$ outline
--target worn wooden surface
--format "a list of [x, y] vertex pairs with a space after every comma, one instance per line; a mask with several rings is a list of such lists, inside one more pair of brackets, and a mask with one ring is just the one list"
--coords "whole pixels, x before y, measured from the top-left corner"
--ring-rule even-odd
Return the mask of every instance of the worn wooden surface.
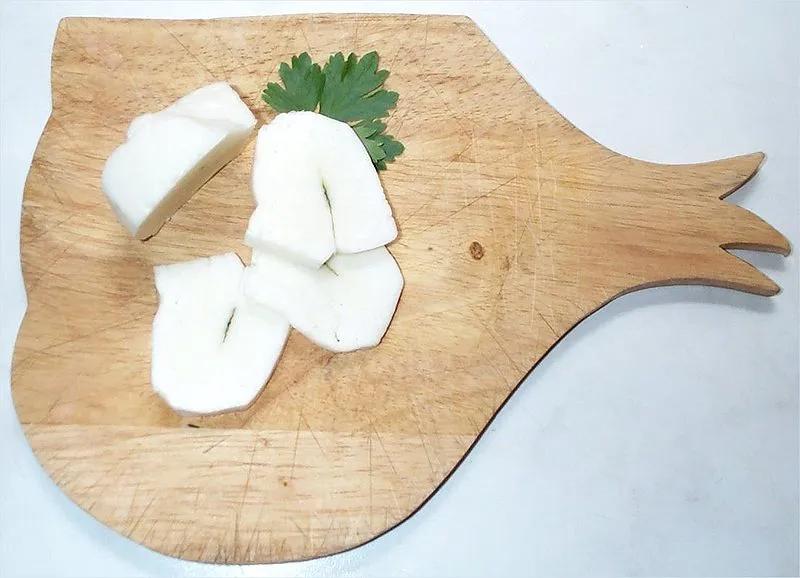
[[[664, 166], [635, 161], [601, 147], [573, 127], [541, 99], [467, 18], [347, 15], [204, 21], [122, 21], [78, 19], [62, 20], [55, 43], [52, 74], [53, 112], [37, 149], [24, 192], [21, 249], [29, 305], [15, 351], [12, 382], [14, 401], [31, 445], [47, 472], [74, 501], [102, 522], [156, 551], [189, 559], [222, 562], [268, 562], [316, 557], [359, 545], [404, 520], [440, 485], [531, 367], [579, 320], [616, 296], [638, 288], [675, 283], [706, 283], [770, 295], [778, 289], [770, 280], [722, 249], [741, 246], [788, 253], [788, 241], [753, 214], [720, 200], [757, 171], [762, 154], [691, 166]], [[133, 241], [114, 217], [100, 190], [101, 167], [135, 115], [158, 109], [200, 85], [222, 79], [231, 82], [263, 122], [271, 118], [258, 95], [281, 61], [306, 49], [318, 60], [337, 50], [363, 52], [375, 49], [391, 72], [388, 86], [402, 95], [389, 124], [407, 150], [382, 176], [402, 234], [391, 247], [407, 283], [393, 324], [378, 349], [333, 356], [293, 332], [276, 373], [257, 402], [248, 411], [189, 422], [172, 413], [149, 388], [149, 329], [156, 305], [152, 266], [232, 250], [250, 258], [241, 241], [253, 204], [248, 184], [253, 146], [212, 180], [150, 242]]]

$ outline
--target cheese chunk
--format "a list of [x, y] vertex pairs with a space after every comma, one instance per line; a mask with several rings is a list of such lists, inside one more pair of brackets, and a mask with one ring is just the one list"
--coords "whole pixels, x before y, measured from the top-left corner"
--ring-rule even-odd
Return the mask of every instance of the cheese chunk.
[[257, 207], [250, 219], [244, 242], [257, 250], [274, 253], [309, 267], [319, 267], [335, 253], [357, 253], [386, 245], [397, 237], [397, 228], [375, 168], [367, 151], [357, 135], [349, 125], [313, 112], [300, 111], [279, 114], [271, 123], [261, 128], [257, 137], [253, 167], [252, 186]]
[[214, 414], [243, 409], [250, 405], [268, 381], [282, 353], [289, 331], [289, 324], [283, 316], [264, 306], [245, 299], [241, 290], [244, 266], [236, 254], [230, 253], [155, 267], [155, 280], [159, 301], [152, 328], [151, 384], [154, 390], [173, 410], [186, 415]]
[[102, 176], [102, 188], [116, 216], [130, 233], [137, 239], [146, 239], [155, 234], [192, 195], [215, 174], [241, 152], [256, 124], [256, 118], [233, 89], [227, 83], [215, 83], [189, 93], [162, 111], [145, 114], [133, 120], [128, 128], [126, 141], [111, 153], [105, 164]]
[[404, 284], [401, 272], [395, 260], [385, 247], [354, 254], [337, 254], [324, 266], [318, 269], [307, 268], [273, 254], [254, 251], [251, 265], [246, 269], [242, 290], [247, 298], [276, 311], [285, 317], [293, 327], [319, 346], [334, 352], [345, 352], [377, 346], [386, 332], [395, 312]]

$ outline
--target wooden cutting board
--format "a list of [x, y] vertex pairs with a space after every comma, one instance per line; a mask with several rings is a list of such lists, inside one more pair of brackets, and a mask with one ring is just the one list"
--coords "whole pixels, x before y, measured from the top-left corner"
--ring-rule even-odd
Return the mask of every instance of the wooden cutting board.
[[[150, 549], [186, 559], [230, 563], [273, 562], [322, 556], [362, 544], [405, 520], [442, 484], [530, 369], [577, 322], [618, 295], [640, 288], [679, 283], [704, 283], [772, 296], [776, 284], [723, 248], [753, 248], [788, 254], [788, 240], [753, 214], [720, 200], [751, 177], [764, 157], [759, 153], [701, 165], [665, 166], [633, 160], [603, 148], [575, 128], [538, 96], [470, 19], [460, 17], [327, 15], [196, 21], [66, 19], [59, 25], [52, 61], [53, 112], [36, 151], [24, 191], [21, 236], [22, 265], [29, 303], [14, 355], [12, 385], [17, 411], [36, 456], [62, 490], [95, 518]], [[234, 250], [249, 260], [242, 238], [253, 204], [249, 187], [252, 147], [215, 177], [150, 242], [133, 241], [114, 217], [100, 189], [101, 167], [134, 116], [161, 108], [192, 89], [219, 79], [229, 81], [264, 123], [273, 117], [258, 97], [265, 83], [276, 79], [279, 63], [304, 50], [320, 61], [337, 51], [378, 51], [391, 74], [387, 85], [401, 94], [389, 131], [406, 144], [406, 152], [381, 175], [401, 232], [391, 247], [407, 281], [394, 321], [381, 345], [373, 350], [332, 356], [293, 331], [275, 375], [249, 410], [208, 419], [182, 420], [151, 392], [149, 380], [150, 326], [157, 305], [152, 266]]]

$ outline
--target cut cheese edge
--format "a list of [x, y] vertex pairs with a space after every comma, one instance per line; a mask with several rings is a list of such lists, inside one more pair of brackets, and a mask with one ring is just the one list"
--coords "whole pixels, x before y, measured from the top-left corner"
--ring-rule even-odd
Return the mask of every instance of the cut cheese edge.
[[286, 318], [292, 326], [314, 343], [332, 352], [345, 352], [374, 347], [381, 342], [394, 315], [404, 284], [400, 269], [389, 251], [384, 246], [372, 250], [355, 254], [337, 254], [323, 267], [316, 269], [305, 268], [274, 254], [254, 251], [251, 264], [244, 274], [243, 291], [248, 299], [277, 311]]
[[268, 308], [243, 298], [242, 289], [244, 266], [236, 254], [230, 253], [155, 267], [155, 281], [160, 303], [153, 321], [151, 379], [153, 390], [176, 412], [186, 415], [208, 415], [244, 409], [254, 401], [270, 378], [281, 355], [289, 332], [289, 324], [283, 316]]
[[193, 196], [195, 192], [223, 167], [241, 153], [256, 123], [256, 119], [235, 91], [225, 83], [214, 83], [191, 92], [160, 112], [145, 114], [133, 120], [128, 128], [126, 141], [115, 150], [106, 161], [102, 176], [102, 188], [117, 218], [135, 238], [143, 240], [153, 236], [175, 212]]
[[397, 237], [398, 230], [376, 169], [367, 150], [353, 129], [348, 124], [317, 114], [312, 113], [313, 122], [317, 125], [320, 136], [317, 140], [317, 152], [323, 183], [330, 206], [337, 254], [359, 253], [387, 245]]
[[315, 157], [315, 134], [307, 128], [304, 116], [293, 113], [279, 114], [271, 123], [260, 128], [256, 140], [252, 176], [252, 187], [257, 206], [250, 219], [244, 238], [245, 244], [259, 251], [276, 253], [307, 267], [318, 268], [336, 251], [330, 210]]

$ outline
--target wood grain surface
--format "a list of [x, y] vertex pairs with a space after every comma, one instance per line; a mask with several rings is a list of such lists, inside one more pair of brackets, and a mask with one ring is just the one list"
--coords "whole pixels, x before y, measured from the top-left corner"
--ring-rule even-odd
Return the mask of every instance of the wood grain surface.
[[[753, 176], [764, 156], [759, 153], [705, 164], [668, 166], [636, 161], [602, 147], [571, 125], [536, 93], [469, 19], [461, 17], [326, 15], [195, 21], [68, 19], [59, 24], [52, 60], [53, 111], [38, 145], [24, 191], [20, 252], [29, 303], [13, 359], [12, 389], [17, 411], [37, 458], [67, 495], [99, 521], [154, 550], [186, 559], [230, 563], [276, 562], [320, 556], [360, 545], [403, 521], [429, 497], [455, 467], [524, 376], [572, 326], [617, 295], [643, 287], [697, 282], [772, 296], [776, 284], [724, 248], [752, 248], [788, 254], [788, 241], [754, 214], [720, 200]], [[249, 259], [241, 238], [254, 205], [249, 187], [253, 144], [197, 193], [152, 240], [133, 241], [114, 217], [100, 189], [101, 167], [135, 115], [160, 109], [192, 89], [216, 80], [230, 81], [263, 123], [273, 118], [258, 96], [282, 60], [306, 50], [318, 61], [335, 51], [378, 51], [391, 74], [386, 85], [401, 94], [389, 131], [406, 144], [406, 152], [381, 175], [401, 232], [391, 248], [407, 281], [394, 321], [381, 345], [373, 350], [332, 356], [293, 331], [276, 373], [254, 405], [247, 411], [192, 421], [178, 417], [150, 390], [150, 326], [157, 305], [152, 266], [232, 250]]]

